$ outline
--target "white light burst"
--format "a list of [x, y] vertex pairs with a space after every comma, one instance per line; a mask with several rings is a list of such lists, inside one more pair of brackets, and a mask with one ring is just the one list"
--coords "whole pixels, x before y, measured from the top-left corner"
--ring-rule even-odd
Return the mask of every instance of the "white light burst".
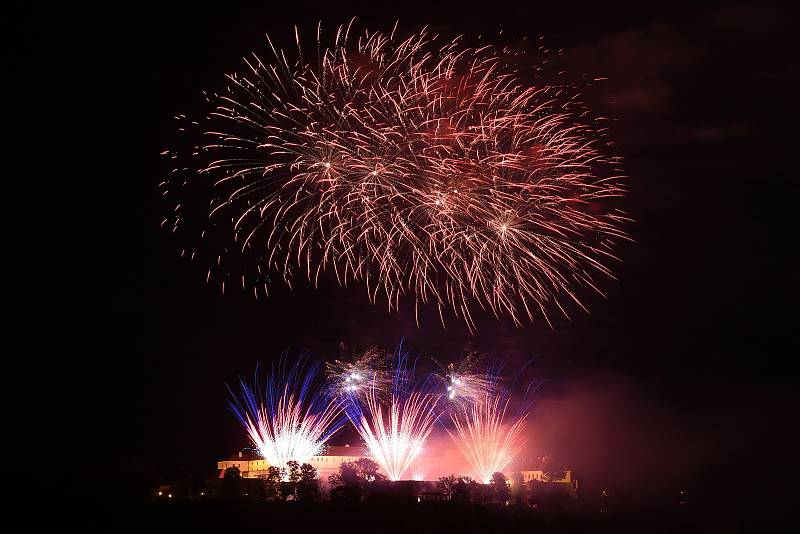
[[252, 388], [241, 379], [240, 384], [241, 392], [238, 396], [231, 391], [231, 408], [244, 426], [251, 440], [260, 453], [271, 465], [283, 468], [290, 459], [302, 463], [319, 454], [324, 444], [344, 424], [343, 407], [339, 401], [326, 398], [314, 384], [319, 365], [314, 363], [306, 372], [300, 360], [286, 372], [282, 363], [269, 374], [262, 392], [259, 388], [257, 376]]

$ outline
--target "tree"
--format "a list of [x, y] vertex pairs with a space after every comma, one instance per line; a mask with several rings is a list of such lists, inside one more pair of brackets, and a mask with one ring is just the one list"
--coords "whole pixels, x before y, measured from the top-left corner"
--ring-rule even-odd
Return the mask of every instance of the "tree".
[[534, 480], [529, 480], [525, 485], [525, 492], [526, 496], [527, 504], [532, 506], [534, 505], [538, 506], [537, 497], [537, 487], [538, 481]]
[[286, 474], [288, 482], [295, 484], [299, 481], [300, 477], [300, 465], [296, 460], [291, 460], [287, 462], [287, 472]]
[[267, 471], [267, 473], [263, 478], [264, 490], [265, 496], [267, 500], [274, 500], [280, 497], [280, 488], [282, 480], [282, 470], [276, 466], [270, 466]]
[[492, 476], [490, 484], [490, 492], [493, 501], [502, 504], [509, 500], [510, 496], [510, 488], [506, 476], [500, 472], [495, 472]]
[[369, 489], [374, 482], [385, 480], [386, 477], [381, 473], [378, 464], [371, 460], [362, 458], [354, 462], [345, 462], [340, 465], [339, 472], [329, 477], [329, 482], [332, 488], [331, 499], [354, 500], [365, 500]]
[[227, 480], [241, 479], [240, 469], [236, 466], [232, 466], [225, 469], [224, 475], [224, 479]]
[[345, 462], [340, 465], [338, 473], [329, 476], [329, 484], [331, 488], [331, 500], [356, 501], [361, 500], [362, 491], [357, 468], [354, 462]]
[[371, 482], [386, 480], [386, 478], [380, 471], [380, 466], [375, 462], [366, 458], [361, 458], [355, 462], [354, 462], [360, 479], [364, 482], [372, 483]]
[[300, 479], [300, 466], [298, 462], [293, 460], [287, 462], [287, 468], [284, 472], [284, 480], [280, 487], [280, 491], [282, 500], [287, 500], [290, 496], [292, 500], [296, 499], [297, 485]]
[[452, 474], [451, 475], [440, 477], [437, 482], [437, 488], [444, 493], [446, 498], [449, 500], [452, 499], [454, 488], [459, 478]]
[[472, 479], [467, 476], [451, 474], [447, 476], [439, 478], [437, 482], [437, 486], [445, 495], [448, 500], [459, 502], [467, 502], [470, 497], [470, 486]]
[[356, 485], [358, 484], [358, 474], [354, 462], [343, 462], [340, 466], [338, 471], [339, 472], [329, 476], [329, 485], [333, 488]]
[[469, 476], [459, 476], [453, 486], [451, 499], [455, 502], [465, 503], [470, 501], [471, 497], [471, 488], [475, 483]]
[[297, 486], [297, 499], [303, 501], [317, 501], [320, 497], [320, 486], [317, 471], [313, 466], [307, 463], [305, 463], [300, 466], [299, 473], [299, 480]]
[[468, 498], [471, 502], [482, 505], [487, 504], [490, 500], [490, 495], [491, 487], [487, 484], [480, 483], [474, 480], [470, 480], [467, 485], [467, 490]]
[[225, 497], [231, 499], [240, 497], [240, 488], [241, 474], [239, 468], [235, 466], [231, 466], [226, 469], [224, 473], [223, 488], [223, 493]]
[[526, 503], [526, 495], [527, 493], [523, 475], [519, 472], [516, 472], [511, 475], [512, 485], [511, 498], [514, 505], [522, 505]]

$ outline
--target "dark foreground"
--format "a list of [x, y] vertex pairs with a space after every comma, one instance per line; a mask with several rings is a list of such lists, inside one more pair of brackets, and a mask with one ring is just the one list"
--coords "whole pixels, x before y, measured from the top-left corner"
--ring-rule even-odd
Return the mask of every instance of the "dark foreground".
[[275, 503], [247, 501], [201, 500], [162, 500], [121, 507], [107, 505], [87, 510], [74, 519], [75, 531], [106, 531], [222, 533], [226, 532], [293, 533], [319, 532], [325, 534], [367, 532], [372, 534], [401, 532], [409, 534], [432, 532], [457, 534], [474, 532], [489, 533], [543, 532], [564, 533], [578, 532], [649, 533], [684, 532], [738, 532], [779, 531], [767, 518], [745, 523], [732, 519], [737, 514], [705, 514], [685, 509], [604, 514], [597, 511], [577, 511], [549, 513], [525, 507], [480, 506], [445, 503], [393, 503], [369, 504], [325, 502], [319, 503]]

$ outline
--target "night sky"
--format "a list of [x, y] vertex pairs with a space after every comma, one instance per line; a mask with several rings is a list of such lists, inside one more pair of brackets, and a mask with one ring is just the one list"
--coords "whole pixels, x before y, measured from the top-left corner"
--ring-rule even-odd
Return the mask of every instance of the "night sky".
[[[169, 6], [163, 3], [77, 9], [54, 17], [46, 55], [31, 37], [30, 50], [46, 67], [37, 72], [53, 130], [59, 172], [43, 176], [39, 186], [53, 199], [55, 220], [46, 235], [60, 246], [47, 260], [49, 308], [38, 320], [56, 346], [35, 361], [58, 371], [58, 402], [49, 408], [65, 415], [63, 436], [75, 466], [70, 477], [106, 479], [110, 470], [174, 478], [182, 473], [213, 474], [216, 460], [245, 446], [244, 434], [226, 407], [224, 385], [292, 347], [322, 358], [336, 356], [338, 343], [393, 346], [403, 339], [417, 354], [453, 360], [466, 348], [489, 351], [515, 362], [537, 356], [532, 377], [546, 381], [530, 429], [532, 453], [550, 451], [575, 469], [591, 488], [607, 487], [628, 494], [668, 492], [685, 486], [709, 499], [718, 490], [744, 501], [749, 490], [731, 491], [737, 468], [748, 471], [748, 486], [768, 486], [789, 448], [787, 438], [793, 421], [788, 395], [796, 378], [788, 370], [795, 355], [796, 234], [797, 174], [796, 122], [798, 59], [792, 52], [796, 23], [787, 7], [768, 3], [711, 3], [699, 8], [654, 8], [645, 3], [489, 2], [480, 7], [398, 2], [258, 3], [259, 7], [240, 7], [228, 2]], [[629, 190], [623, 208], [637, 221], [626, 228], [636, 242], [619, 247], [618, 281], [602, 280], [607, 299], [586, 291], [581, 294], [592, 315], [574, 311], [571, 321], [558, 317], [552, 329], [542, 322], [523, 328], [484, 316], [474, 337], [454, 319], [443, 329], [433, 316], [418, 329], [408, 306], [391, 316], [383, 305], [370, 305], [362, 288], [325, 283], [316, 291], [300, 281], [292, 291], [274, 284], [269, 301], [257, 301], [237, 290], [221, 294], [205, 284], [204, 268], [178, 259], [179, 244], [158, 226], [166, 208], [156, 190], [168, 168], [158, 154], [174, 140], [172, 115], [196, 111], [202, 90], [221, 86], [223, 74], [242, 68], [241, 57], [253, 50], [266, 54], [265, 32], [289, 46], [294, 23], [310, 37], [319, 18], [330, 31], [354, 15], [360, 28], [389, 29], [397, 18], [406, 33], [427, 25], [449, 37], [462, 33], [543, 38], [547, 47], [566, 50], [559, 60], [569, 72], [609, 78], [588, 88], [585, 97], [599, 114], [614, 117], [613, 136], [626, 159]]]

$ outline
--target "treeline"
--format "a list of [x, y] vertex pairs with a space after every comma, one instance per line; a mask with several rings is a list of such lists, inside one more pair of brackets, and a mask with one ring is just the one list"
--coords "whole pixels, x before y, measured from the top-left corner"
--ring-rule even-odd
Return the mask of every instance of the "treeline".
[[[286, 468], [280, 468], [276, 466], [269, 466], [267, 474], [261, 477], [260, 495], [254, 496], [269, 501], [285, 501], [289, 500], [310, 502], [319, 501], [321, 497], [320, 481], [315, 467], [307, 463], [300, 464], [294, 460], [287, 462]], [[241, 475], [238, 468], [234, 466], [226, 469], [224, 475], [223, 496], [232, 498], [241, 497]]]

